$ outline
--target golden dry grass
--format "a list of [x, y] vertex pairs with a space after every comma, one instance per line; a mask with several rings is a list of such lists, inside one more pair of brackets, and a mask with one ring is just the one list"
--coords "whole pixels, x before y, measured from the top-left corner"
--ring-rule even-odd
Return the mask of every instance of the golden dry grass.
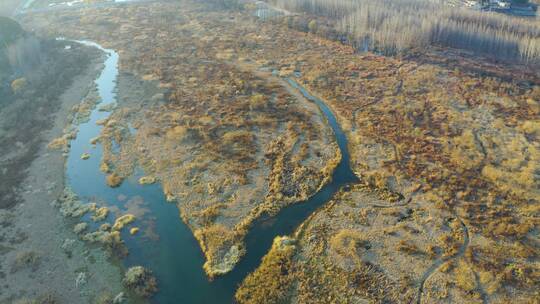
[[[115, 110], [110, 121], [104, 121], [104, 147], [111, 152], [113, 139], [123, 148], [118, 155], [105, 155], [106, 172], [126, 177], [137, 160], [151, 174], [161, 180], [168, 199], [188, 202], [181, 206], [183, 219], [190, 225], [206, 254], [208, 270], [220, 264], [259, 214], [276, 212], [286, 204], [307, 197], [326, 182], [339, 160], [335, 148], [319, 151], [330, 145], [319, 131], [321, 125], [286, 92], [245, 69], [239, 69], [237, 58], [263, 68], [276, 70], [284, 76], [300, 71], [299, 81], [328, 102], [348, 135], [353, 169], [368, 186], [352, 188], [375, 195], [370, 203], [382, 201], [391, 208], [403, 196], [412, 198], [412, 215], [401, 217], [406, 211], [400, 209], [360, 216], [350, 210], [320, 219], [327, 225], [313, 226], [316, 244], [302, 247], [304, 260], [293, 263], [302, 267], [295, 273], [300, 303], [337, 302], [361, 296], [376, 301], [402, 299], [405, 303], [415, 291], [414, 279], [419, 273], [406, 273], [405, 269], [426, 268], [433, 260], [420, 254], [426, 248], [429, 256], [454, 257], [464, 243], [464, 231], [456, 217], [460, 217], [469, 229], [471, 240], [481, 240], [459, 273], [461, 263], [451, 260], [439, 268], [436, 282], [461, 282], [457, 289], [472, 290], [466, 282], [475, 271], [490, 297], [505, 299], [516, 294], [533, 299], [538, 267], [531, 261], [537, 258], [535, 227], [539, 197], [538, 121], [540, 93], [538, 75], [521, 65], [502, 66], [447, 50], [436, 50], [421, 57], [391, 58], [368, 54], [356, 54], [351, 47], [291, 30], [277, 22], [255, 22], [239, 12], [198, 11], [204, 5], [187, 1], [184, 6], [173, 3], [158, 3], [126, 9], [108, 8], [105, 14], [90, 9], [81, 19], [64, 18], [66, 13], [57, 12], [55, 31], [70, 36], [80, 35], [108, 43], [122, 52], [121, 67], [140, 75], [151, 75], [169, 89], [169, 106], [152, 105], [137, 113]], [[389, 224], [372, 228], [378, 239], [370, 241], [375, 248], [393, 248], [385, 255], [398, 261], [391, 265], [380, 253], [376, 266], [357, 264], [354, 272], [346, 272], [327, 257], [326, 249], [336, 247], [331, 241], [340, 229], [358, 230], [369, 229], [376, 218], [385, 218]], [[338, 251], [352, 253], [356, 247], [354, 239], [343, 235]], [[110, 31], [95, 31], [103, 20], [131, 25]], [[160, 14], [172, 10], [181, 12], [183, 17], [160, 25]], [[137, 126], [137, 136], [131, 137], [122, 132], [128, 120]], [[449, 290], [449, 294], [464, 302], [473, 302], [474, 298]], [[144, 38], [131, 40], [133, 28]], [[267, 178], [267, 185], [257, 179], [262, 171]], [[392, 274], [390, 279], [380, 273], [383, 267]], [[151, 53], [144, 52], [148, 45], [156, 46]], [[247, 302], [251, 291], [243, 290]], [[427, 227], [434, 233], [428, 240]], [[181, 35], [183, 30], [197, 35]], [[412, 221], [399, 226], [396, 221]], [[359, 286], [358, 279], [370, 283]], [[32, 23], [44, 17], [35, 15]], [[338, 227], [345, 222], [352, 227]], [[276, 270], [264, 269], [270, 275]]]

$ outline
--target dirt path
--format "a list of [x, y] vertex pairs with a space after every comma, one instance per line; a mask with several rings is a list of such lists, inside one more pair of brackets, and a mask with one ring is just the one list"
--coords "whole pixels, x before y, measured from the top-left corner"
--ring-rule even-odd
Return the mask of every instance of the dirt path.
[[464, 255], [465, 252], [469, 245], [470, 239], [468, 227], [464, 223], [461, 218], [456, 215], [456, 219], [460, 222], [464, 232], [463, 237], [463, 243], [460, 248], [458, 252], [452, 256], [442, 257], [436, 260], [424, 273], [421, 279], [418, 291], [417, 304], [422, 304], [422, 298], [425, 284], [429, 279], [443, 264], [447, 262], [458, 258]]

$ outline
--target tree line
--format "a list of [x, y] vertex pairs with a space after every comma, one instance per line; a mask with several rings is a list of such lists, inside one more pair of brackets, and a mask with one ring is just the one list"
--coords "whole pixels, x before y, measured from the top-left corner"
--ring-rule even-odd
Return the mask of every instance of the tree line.
[[475, 52], [501, 59], [517, 59], [527, 62], [540, 62], [540, 20], [518, 18], [495, 13], [475, 11], [469, 9], [446, 6], [441, 0], [279, 0], [267, 0], [274, 5], [293, 12], [306, 13], [328, 18], [332, 23], [336, 31], [345, 36], [347, 41], [359, 49], [376, 51], [386, 54], [394, 54], [417, 48], [424, 48], [430, 46], [439, 46], [456, 48]]

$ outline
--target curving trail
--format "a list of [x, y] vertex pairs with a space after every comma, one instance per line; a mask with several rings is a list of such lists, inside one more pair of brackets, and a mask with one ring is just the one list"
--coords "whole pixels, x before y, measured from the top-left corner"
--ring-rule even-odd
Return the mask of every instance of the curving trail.
[[436, 260], [424, 273], [421, 279], [417, 297], [417, 304], [422, 304], [422, 298], [425, 284], [428, 279], [438, 270], [440, 266], [446, 262], [451, 260], [456, 259], [464, 255], [465, 252], [469, 245], [469, 232], [468, 228], [464, 223], [460, 217], [454, 214], [454, 215], [459, 222], [464, 232], [463, 239], [463, 243], [457, 253], [451, 256], [443, 257]]
[[[110, 189], [99, 183], [84, 183], [83, 177], [72, 178], [80, 184], [74, 188], [90, 192], [81, 194], [86, 197], [100, 192], [107, 194], [111, 201], [115, 201], [119, 190], [147, 197], [157, 202], [149, 207], [159, 219], [157, 230], [163, 242], [153, 248], [148, 248], [148, 244], [139, 243], [135, 240], [131, 244], [135, 249], [127, 264], [137, 264], [142, 261], [155, 271], [164, 286], [153, 301], [172, 303], [170, 302], [197, 303], [215, 301], [218, 296], [223, 300], [232, 298], [239, 283], [260, 264], [261, 259], [268, 251], [274, 238], [279, 235], [289, 235], [303, 223], [308, 222], [317, 209], [327, 204], [341, 187], [347, 184], [359, 182], [350, 166], [347, 139], [332, 111], [324, 101], [314, 96], [293, 78], [276, 78], [291, 91], [316, 104], [332, 129], [342, 155], [341, 161], [333, 173], [332, 181], [307, 201], [294, 204], [284, 209], [271, 220], [261, 219], [255, 223], [246, 237], [247, 253], [231, 273], [218, 278], [212, 282], [208, 282], [200, 266], [202, 262], [199, 248], [194, 246], [193, 236], [180, 220], [174, 210], [175, 206], [170, 206], [166, 204], [158, 185], [144, 188], [126, 183], [120, 189]], [[81, 164], [89, 166], [100, 157], [97, 153], [90, 161], [80, 162], [78, 156], [88, 141], [86, 137], [80, 136], [76, 139], [81, 143], [74, 142], [69, 160], [74, 163], [68, 163], [68, 172], [96, 172], [87, 176], [99, 181], [101, 177], [96, 163], [91, 170], [81, 170]], [[462, 256], [469, 244], [469, 232], [462, 220], [456, 216], [464, 230], [464, 242], [458, 252], [452, 256], [438, 259], [423, 275], [418, 293], [418, 303], [420, 303], [425, 283], [444, 262]], [[116, 76], [114, 72], [103, 72], [108, 78], [102, 84], [113, 92]], [[412, 196], [393, 205], [371, 205], [377, 208], [388, 208], [404, 206], [411, 202]], [[43, 9], [46, 11], [81, 8], [79, 7], [54, 7]], [[93, 6], [98, 8], [118, 4], [113, 2], [106, 4], [100, 4]], [[21, 10], [20, 14], [37, 12], [33, 10]], [[156, 0], [137, 0], [132, 2], [152, 2]], [[112, 50], [103, 50], [112, 56]], [[101, 98], [112, 102], [114, 98]], [[109, 66], [117, 66], [114, 62]], [[90, 188], [89, 184], [98, 188]], [[86, 131], [82, 125], [81, 130]]]

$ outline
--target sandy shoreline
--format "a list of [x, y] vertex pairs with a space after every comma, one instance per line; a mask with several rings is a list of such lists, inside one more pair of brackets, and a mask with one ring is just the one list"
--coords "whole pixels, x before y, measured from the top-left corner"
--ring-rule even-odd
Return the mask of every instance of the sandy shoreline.
[[61, 108], [55, 115], [53, 127], [49, 130], [43, 130], [42, 135], [44, 139], [39, 155], [28, 168], [28, 177], [22, 187], [22, 202], [10, 209], [0, 209], [0, 224], [2, 231], [0, 238], [0, 303], [12, 303], [17, 301], [49, 297], [59, 303], [94, 303], [101, 293], [115, 295], [122, 291], [120, 267], [112, 265], [107, 259], [104, 251], [100, 248], [88, 246], [76, 236], [72, 229], [74, 223], [62, 217], [56, 208], [51, 204], [64, 190], [65, 159], [60, 151], [49, 151], [46, 147], [47, 143], [61, 135], [64, 128], [69, 122], [69, 114], [73, 106], [79, 103], [93, 87], [93, 82], [103, 67], [103, 56], [89, 65], [85, 72], [77, 76], [70, 87], [61, 95]]

